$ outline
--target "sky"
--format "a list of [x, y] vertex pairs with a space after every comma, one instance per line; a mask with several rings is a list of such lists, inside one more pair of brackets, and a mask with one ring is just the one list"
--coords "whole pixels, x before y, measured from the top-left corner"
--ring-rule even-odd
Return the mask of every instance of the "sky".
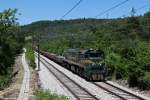
[[[79, 0], [1, 0], [0, 3], [0, 12], [1, 12], [6, 9], [10, 8], [14, 8], [18, 9], [18, 14], [17, 13], [18, 22], [22, 25], [29, 24], [36, 21], [43, 20], [60, 20], [61, 17], [76, 4]], [[86, 18], [93, 18], [100, 13], [106, 10], [123, 1], [125, 0], [83, 0], [73, 11], [63, 18], [69, 20], [67, 19]], [[144, 5], [150, 4], [150, 1], [150, 0], [129, 0], [129, 1], [115, 9], [101, 16], [98, 16], [98, 18], [116, 18], [129, 15], [129, 13], [133, 7], [136, 9], [141, 7]], [[136, 15], [142, 15], [150, 9], [150, 5], [149, 6], [137, 11]], [[19, 14], [20, 12], [21, 14], [20, 16]]]

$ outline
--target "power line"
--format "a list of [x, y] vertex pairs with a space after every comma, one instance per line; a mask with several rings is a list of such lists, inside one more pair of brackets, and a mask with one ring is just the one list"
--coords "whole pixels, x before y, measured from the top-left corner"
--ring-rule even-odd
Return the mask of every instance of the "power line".
[[74, 9], [84, 0], [79, 0], [71, 9], [64, 14], [61, 18], [62, 19], [66, 16]]
[[110, 11], [111, 11], [111, 10], [116, 8], [129, 1], [130, 0], [126, 0], [122, 2], [121, 2], [118, 4], [102, 12], [95, 16], [96, 17], [100, 16]]
[[141, 7], [136, 9], [136, 11], [140, 10], [146, 7], [150, 6], [150, 4], [147, 4]]
[[[140, 7], [135, 9], [135, 13], [137, 13], [137, 11], [138, 11], [149, 6], [150, 6], [150, 4], [145, 4], [147, 5], [144, 5]], [[130, 13], [132, 12], [128, 12], [128, 13], [125, 14], [127, 15], [132, 14]], [[120, 17], [121, 17], [121, 16], [120, 15]]]

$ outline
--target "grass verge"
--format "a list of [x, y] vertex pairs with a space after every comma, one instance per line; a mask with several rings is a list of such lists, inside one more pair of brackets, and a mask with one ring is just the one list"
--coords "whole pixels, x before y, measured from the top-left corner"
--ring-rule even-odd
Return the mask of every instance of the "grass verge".
[[36, 94], [36, 100], [67, 100], [69, 99], [65, 96], [60, 96], [54, 93], [49, 92], [51, 91], [45, 90], [38, 90]]
[[30, 66], [33, 68], [35, 68], [36, 67], [35, 62], [34, 52], [32, 48], [32, 45], [30, 43], [26, 43], [26, 47], [25, 45], [26, 51], [26, 57]]
[[11, 80], [11, 79], [10, 75], [0, 75], [0, 90], [2, 90], [9, 85], [9, 84]]

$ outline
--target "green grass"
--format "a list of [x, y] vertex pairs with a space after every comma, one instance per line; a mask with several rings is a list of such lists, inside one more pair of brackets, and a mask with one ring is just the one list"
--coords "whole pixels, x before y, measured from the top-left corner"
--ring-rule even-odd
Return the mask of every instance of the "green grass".
[[145, 74], [143, 78], [143, 82], [144, 86], [145, 89], [150, 90], [150, 72], [149, 72], [145, 73]]
[[26, 57], [30, 66], [33, 68], [37, 67], [35, 65], [35, 61], [34, 52], [32, 48], [31, 43], [26, 43], [26, 47], [25, 45], [27, 51], [26, 52]]
[[9, 85], [11, 79], [9, 75], [0, 75], [0, 90], [2, 90]]
[[45, 90], [39, 90], [38, 92], [37, 90], [36, 96], [36, 100], [68, 100], [67, 97], [63, 96], [60, 96], [54, 93], [49, 92], [51, 91]]

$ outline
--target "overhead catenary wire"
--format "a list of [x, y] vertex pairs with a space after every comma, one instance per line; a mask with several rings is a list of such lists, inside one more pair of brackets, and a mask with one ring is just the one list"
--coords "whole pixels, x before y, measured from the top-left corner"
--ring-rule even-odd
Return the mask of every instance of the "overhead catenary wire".
[[[147, 7], [150, 6], [150, 2], [149, 4], [146, 4], [140, 7], [135, 9], [135, 13], [138, 13], [136, 12]], [[130, 12], [129, 12], [125, 14], [127, 15], [125, 16], [127, 16], [132, 13]], [[120, 17], [121, 17], [121, 16], [120, 15]]]
[[66, 16], [74, 9], [84, 0], [79, 0], [73, 7], [64, 14], [61, 18], [62, 19]]
[[147, 5], [144, 5], [136, 9], [135, 8], [135, 13], [137, 13], [137, 11], [138, 11], [149, 6], [150, 6], [150, 4], [145, 4]]
[[140, 10], [146, 7], [150, 6], [150, 2], [149, 4], [144, 5], [141, 7], [136, 9], [136, 11]]
[[129, 1], [130, 0], [126, 0], [124, 1], [123, 1], [116, 5], [100, 13], [95, 16], [97, 19], [97, 17], [102, 15], [118, 7]]

